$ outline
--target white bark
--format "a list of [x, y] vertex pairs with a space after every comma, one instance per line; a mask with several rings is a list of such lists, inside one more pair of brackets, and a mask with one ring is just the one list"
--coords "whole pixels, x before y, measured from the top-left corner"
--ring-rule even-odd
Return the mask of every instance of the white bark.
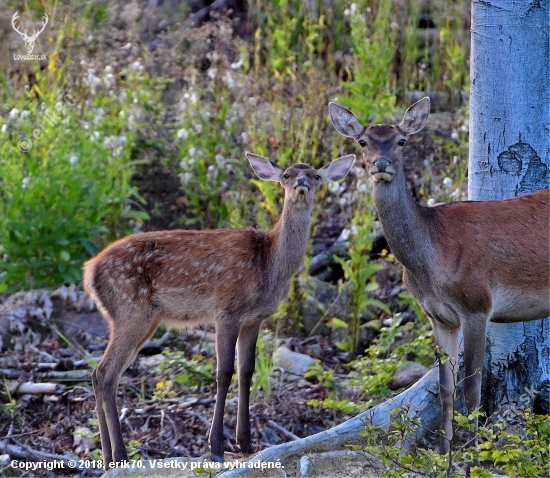
[[[469, 195], [471, 200], [485, 200], [502, 199], [525, 194], [549, 187], [550, 141], [550, 116], [549, 39], [550, 23], [549, 0], [472, 0], [472, 38], [471, 67]], [[491, 323], [489, 327], [482, 403], [488, 413], [495, 413], [500, 405], [526, 404], [540, 411], [548, 410], [550, 373], [550, 319], [506, 325]]]

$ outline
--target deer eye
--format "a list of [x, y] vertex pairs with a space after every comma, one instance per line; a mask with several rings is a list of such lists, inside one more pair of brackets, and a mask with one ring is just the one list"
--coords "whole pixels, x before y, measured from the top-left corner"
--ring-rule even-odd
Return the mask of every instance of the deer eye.
[[321, 176], [319, 175], [315, 175], [314, 178], [316, 180], [320, 180], [321, 178]]
[[285, 179], [289, 179], [290, 175], [288, 173], [284, 173], [286, 174], [283, 174], [283, 178]]
[[358, 144], [362, 147], [366, 146], [366, 141], [362, 140], [360, 140], [359, 139]]
[[398, 141], [398, 145], [400, 146], [402, 146], [406, 143], [406, 139], [401, 139]]

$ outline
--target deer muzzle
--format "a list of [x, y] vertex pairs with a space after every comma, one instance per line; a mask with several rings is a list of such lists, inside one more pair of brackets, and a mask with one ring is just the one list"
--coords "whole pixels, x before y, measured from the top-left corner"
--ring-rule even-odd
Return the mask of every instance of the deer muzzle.
[[380, 157], [375, 159], [369, 169], [369, 173], [372, 175], [375, 181], [391, 181], [396, 173], [395, 169], [388, 158]]
[[308, 183], [307, 178], [303, 177], [299, 177], [296, 181], [294, 187], [296, 191], [304, 193], [310, 190], [310, 187]]

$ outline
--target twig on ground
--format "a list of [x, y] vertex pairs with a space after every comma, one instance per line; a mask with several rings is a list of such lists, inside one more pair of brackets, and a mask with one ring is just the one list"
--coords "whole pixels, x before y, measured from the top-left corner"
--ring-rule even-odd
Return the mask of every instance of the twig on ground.
[[278, 424], [272, 420], [268, 420], [267, 423], [270, 427], [274, 428], [293, 440], [298, 440], [301, 438], [294, 434]]

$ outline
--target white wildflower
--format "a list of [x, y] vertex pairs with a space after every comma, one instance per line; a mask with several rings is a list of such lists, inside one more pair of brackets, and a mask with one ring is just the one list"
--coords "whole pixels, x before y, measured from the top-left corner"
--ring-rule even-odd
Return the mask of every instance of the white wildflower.
[[447, 177], [445, 177], [443, 181], [443, 185], [447, 188], [451, 188], [453, 186], [453, 182], [451, 178]]
[[357, 235], [358, 231], [358, 226], [356, 224], [352, 224], [350, 232], [353, 236]]
[[337, 195], [340, 189], [340, 184], [337, 182], [331, 182], [328, 184], [328, 188], [330, 192], [336, 195]]
[[230, 89], [232, 89], [235, 87], [236, 83], [235, 81], [229, 73], [230, 72], [226, 72], [222, 79], [223, 83]]
[[21, 119], [24, 119], [31, 115], [30, 111], [24, 110], [23, 110], [20, 115]]
[[197, 134], [201, 134], [203, 129], [201, 123], [196, 123], [194, 126], [194, 128]]
[[461, 188], [458, 188], [450, 195], [452, 199], [456, 201], [461, 199], [462, 193], [460, 189]]
[[3, 124], [1, 128], [0, 127], [0, 132], [4, 134], [7, 132], [7, 124]]
[[114, 156], [118, 156], [122, 154], [124, 147], [127, 142], [127, 138], [124, 136], [115, 136], [113, 135], [105, 138], [103, 143], [105, 147], [109, 148]]
[[72, 165], [76, 164], [78, 160], [79, 159], [77, 155], [73, 154], [74, 155], [71, 155], [69, 159], [69, 163]]
[[241, 68], [243, 66], [244, 58], [245, 58], [244, 54], [240, 54], [239, 59], [235, 62], [230, 64], [230, 68], [233, 70], [237, 70]]
[[459, 136], [458, 132], [455, 130], [453, 130], [451, 134], [451, 139], [456, 140], [454, 141], [458, 140]]
[[218, 170], [212, 165], [210, 165], [207, 170], [207, 174], [206, 175], [207, 179], [211, 180], [212, 181], [216, 179], [218, 174]]
[[182, 128], [177, 131], [177, 138], [182, 139], [186, 139], [189, 137], [189, 133], [186, 129]]
[[114, 71], [113, 70], [112, 66], [108, 65], [107, 65], [104, 70], [106, 74], [110, 74]]
[[32, 177], [28, 176], [24, 178], [23, 177], [22, 183], [21, 185], [22, 189], [26, 189], [30, 182], [31, 182], [31, 178]]
[[364, 194], [368, 192], [368, 188], [366, 182], [362, 181], [357, 183], [357, 191]]
[[190, 172], [186, 172], [179, 175], [182, 185], [187, 185], [191, 180], [193, 176]]
[[248, 143], [248, 136], [247, 132], [242, 132], [240, 136], [240, 142], [243, 146], [244, 145]]
[[225, 159], [223, 155], [218, 154], [218, 155], [215, 156], [215, 160], [219, 167], [223, 166], [224, 162], [225, 164]]
[[213, 67], [209, 69], [207, 73], [208, 77], [212, 80], [216, 80], [215, 79], [217, 76], [217, 69]]
[[130, 68], [137, 71], [142, 72], [144, 69], [143, 65], [138, 61], [134, 61], [130, 66]]
[[115, 76], [111, 73], [107, 73], [109, 74], [106, 74], [103, 80], [105, 85], [109, 88], [114, 86], [116, 82]]
[[9, 120], [13, 120], [17, 118], [19, 114], [20, 113], [18, 109], [14, 108], [9, 112], [8, 118]]
[[436, 202], [434, 198], [429, 198], [427, 202], [427, 206], [432, 207], [436, 204]]

